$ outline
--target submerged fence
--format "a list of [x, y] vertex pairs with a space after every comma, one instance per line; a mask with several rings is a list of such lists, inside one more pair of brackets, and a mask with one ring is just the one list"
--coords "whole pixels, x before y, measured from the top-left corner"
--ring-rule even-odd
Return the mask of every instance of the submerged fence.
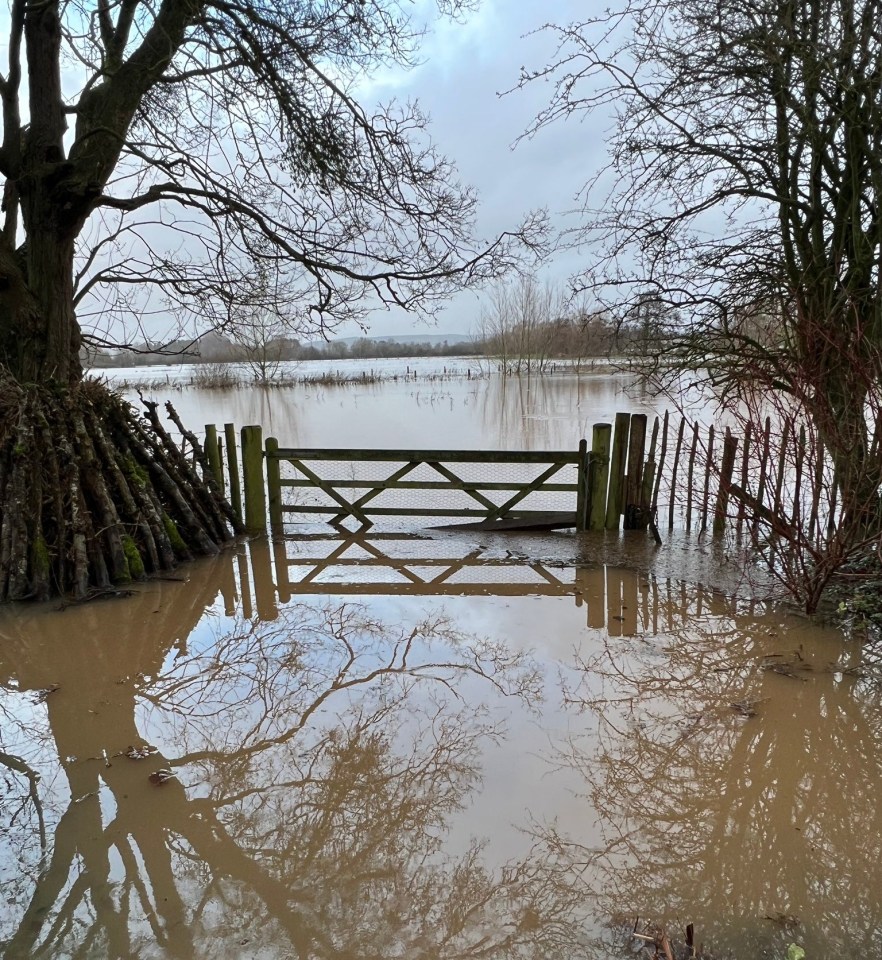
[[720, 428], [665, 414], [649, 423], [646, 414], [616, 413], [614, 424], [595, 423], [590, 447], [585, 439], [571, 451], [370, 450], [281, 448], [272, 436], [264, 441], [260, 426], [245, 426], [238, 437], [233, 424], [226, 424], [222, 436], [213, 424], [205, 427], [205, 463], [249, 531], [283, 534], [289, 520], [322, 517], [337, 525], [349, 519], [365, 527], [380, 518], [460, 519], [484, 529], [573, 527], [579, 530], [649, 529], [659, 541], [661, 528], [722, 532], [764, 522], [776, 535], [791, 538], [798, 529], [810, 539], [823, 535], [835, 522], [837, 510], [835, 472], [819, 443], [794, 422], [747, 424], [740, 438], [728, 427]]

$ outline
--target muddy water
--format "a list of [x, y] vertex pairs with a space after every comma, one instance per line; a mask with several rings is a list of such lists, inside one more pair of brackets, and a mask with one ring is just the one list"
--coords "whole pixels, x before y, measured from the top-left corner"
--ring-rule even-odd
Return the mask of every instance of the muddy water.
[[[656, 552], [643, 541], [554, 536], [510, 538], [427, 532], [245, 545], [127, 597], [79, 607], [7, 610], [0, 621], [0, 941], [3, 957], [591, 957], [626, 957], [636, 916], [679, 928], [691, 920], [702, 942], [736, 958], [780, 958], [795, 941], [813, 958], [879, 955], [882, 915], [879, 786], [882, 773], [882, 675], [872, 654], [835, 632], [721, 586], [716, 559], [687, 568], [708, 545], [689, 541]], [[566, 409], [560, 380], [532, 410]], [[308, 440], [321, 436], [321, 406], [315, 407]], [[504, 437], [511, 447], [524, 442], [522, 422]], [[444, 422], [432, 412], [423, 429]]]

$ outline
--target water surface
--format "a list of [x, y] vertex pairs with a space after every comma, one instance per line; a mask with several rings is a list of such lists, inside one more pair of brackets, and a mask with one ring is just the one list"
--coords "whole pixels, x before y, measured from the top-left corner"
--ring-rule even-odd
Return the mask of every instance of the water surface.
[[[0, 940], [4, 957], [236, 958], [339, 957], [616, 957], [633, 955], [627, 934], [638, 917], [680, 931], [687, 921], [719, 956], [780, 958], [795, 941], [812, 957], [875, 956], [882, 930], [879, 786], [882, 769], [882, 686], [873, 652], [821, 625], [788, 613], [725, 572], [725, 551], [696, 536], [656, 550], [646, 538], [562, 534], [508, 537], [420, 530], [346, 535], [310, 527], [310, 536], [274, 545], [255, 540], [118, 599], [79, 606], [6, 609], [0, 619], [0, 886]], [[400, 382], [306, 396], [306, 389], [221, 395], [177, 392], [175, 402], [189, 420], [261, 422], [285, 443], [396, 445], [572, 447], [591, 422], [622, 406], [621, 382], [557, 377], [548, 382], [453, 381], [447, 398], [415, 398], [424, 385]]]

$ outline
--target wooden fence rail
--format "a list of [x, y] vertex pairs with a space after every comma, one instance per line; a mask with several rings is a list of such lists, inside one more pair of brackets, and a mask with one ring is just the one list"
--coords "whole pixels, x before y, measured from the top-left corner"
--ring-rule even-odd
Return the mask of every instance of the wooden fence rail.
[[748, 425], [740, 441], [728, 427], [707, 426], [668, 414], [653, 419], [651, 431], [646, 414], [616, 413], [615, 423], [594, 424], [590, 448], [584, 439], [570, 451], [520, 451], [280, 448], [274, 437], [264, 440], [260, 426], [242, 427], [238, 452], [235, 427], [226, 423], [222, 434], [211, 424], [205, 430], [206, 461], [250, 533], [267, 532], [280, 537], [293, 516], [323, 516], [336, 525], [350, 518], [367, 527], [378, 518], [455, 518], [486, 529], [574, 527], [578, 530], [650, 530], [660, 543], [659, 526], [720, 533], [764, 523], [785, 539], [804, 526], [810, 538], [826, 535], [836, 520], [836, 486], [832, 466], [804, 426], [786, 422], [774, 431], [771, 421]]

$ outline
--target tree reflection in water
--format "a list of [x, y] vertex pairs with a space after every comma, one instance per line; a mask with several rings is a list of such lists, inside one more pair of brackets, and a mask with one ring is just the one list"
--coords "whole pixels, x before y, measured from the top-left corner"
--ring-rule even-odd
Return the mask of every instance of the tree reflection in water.
[[[553, 701], [541, 716], [543, 736], [567, 725], [577, 733], [559, 749], [560, 778], [530, 785], [517, 815], [542, 793], [582, 836], [569, 835], [564, 825], [536, 826], [530, 853], [500, 868], [479, 841], [455, 856], [446, 840], [480, 789], [480, 769], [503, 736], [493, 698], [503, 694], [531, 704], [539, 696], [537, 671], [528, 658], [459, 631], [440, 617], [398, 628], [373, 619], [366, 608], [325, 599], [276, 608], [267, 547], [251, 544], [252, 573], [241, 554], [197, 565], [188, 584], [161, 583], [129, 599], [47, 613], [26, 609], [0, 622], [0, 879], [6, 906], [0, 910], [0, 937], [6, 958], [43, 957], [475, 958], [608, 958], [632, 952], [602, 927], [614, 915], [648, 918], [680, 928], [692, 920], [702, 941], [741, 960], [783, 957], [791, 940], [806, 945], [810, 957], [875, 956], [882, 936], [882, 818], [876, 798], [882, 775], [882, 687], [869, 649], [843, 645], [838, 635], [705, 592], [608, 567], [580, 571], [573, 595], [586, 609], [589, 633], [575, 666], [562, 664], [564, 711]], [[565, 649], [551, 615], [542, 621], [544, 654]], [[567, 779], [586, 783], [584, 812], [561, 794]], [[501, 761], [519, 763], [520, 739]], [[174, 777], [152, 784], [163, 769]]]
[[[6, 958], [47, 957], [576, 957], [583, 953], [577, 892], [538, 844], [529, 857], [495, 872], [483, 862], [480, 842], [456, 859], [441, 851], [450, 816], [466, 803], [479, 782], [478, 753], [502, 734], [492, 716], [458, 694], [471, 686], [529, 699], [536, 695], [537, 674], [526, 657], [458, 633], [442, 619], [391, 632], [356, 606], [290, 606], [262, 619], [224, 616], [216, 602], [219, 578], [230, 589], [233, 559], [229, 556], [196, 568], [188, 585], [168, 584], [131, 598], [44, 615], [26, 611], [1, 626], [4, 794], [2, 831], [3, 940]], [[156, 785], [161, 770], [176, 775]]]
[[650, 919], [677, 931], [694, 921], [698, 939], [736, 958], [784, 957], [789, 942], [800, 942], [814, 958], [878, 956], [882, 939], [882, 808], [878, 800], [882, 771], [882, 673], [873, 650], [843, 644], [838, 634], [780, 616], [757, 622], [743, 606], [717, 599], [715, 614], [682, 619], [680, 629], [654, 637], [605, 637], [599, 651], [580, 660], [581, 681], [564, 691], [571, 709], [587, 712], [593, 719], [591, 740], [571, 739], [560, 753], [561, 763], [580, 772], [604, 838], [598, 849], [588, 849], [550, 827], [536, 833], [585, 876], [586, 894], [599, 890], [598, 915]]

